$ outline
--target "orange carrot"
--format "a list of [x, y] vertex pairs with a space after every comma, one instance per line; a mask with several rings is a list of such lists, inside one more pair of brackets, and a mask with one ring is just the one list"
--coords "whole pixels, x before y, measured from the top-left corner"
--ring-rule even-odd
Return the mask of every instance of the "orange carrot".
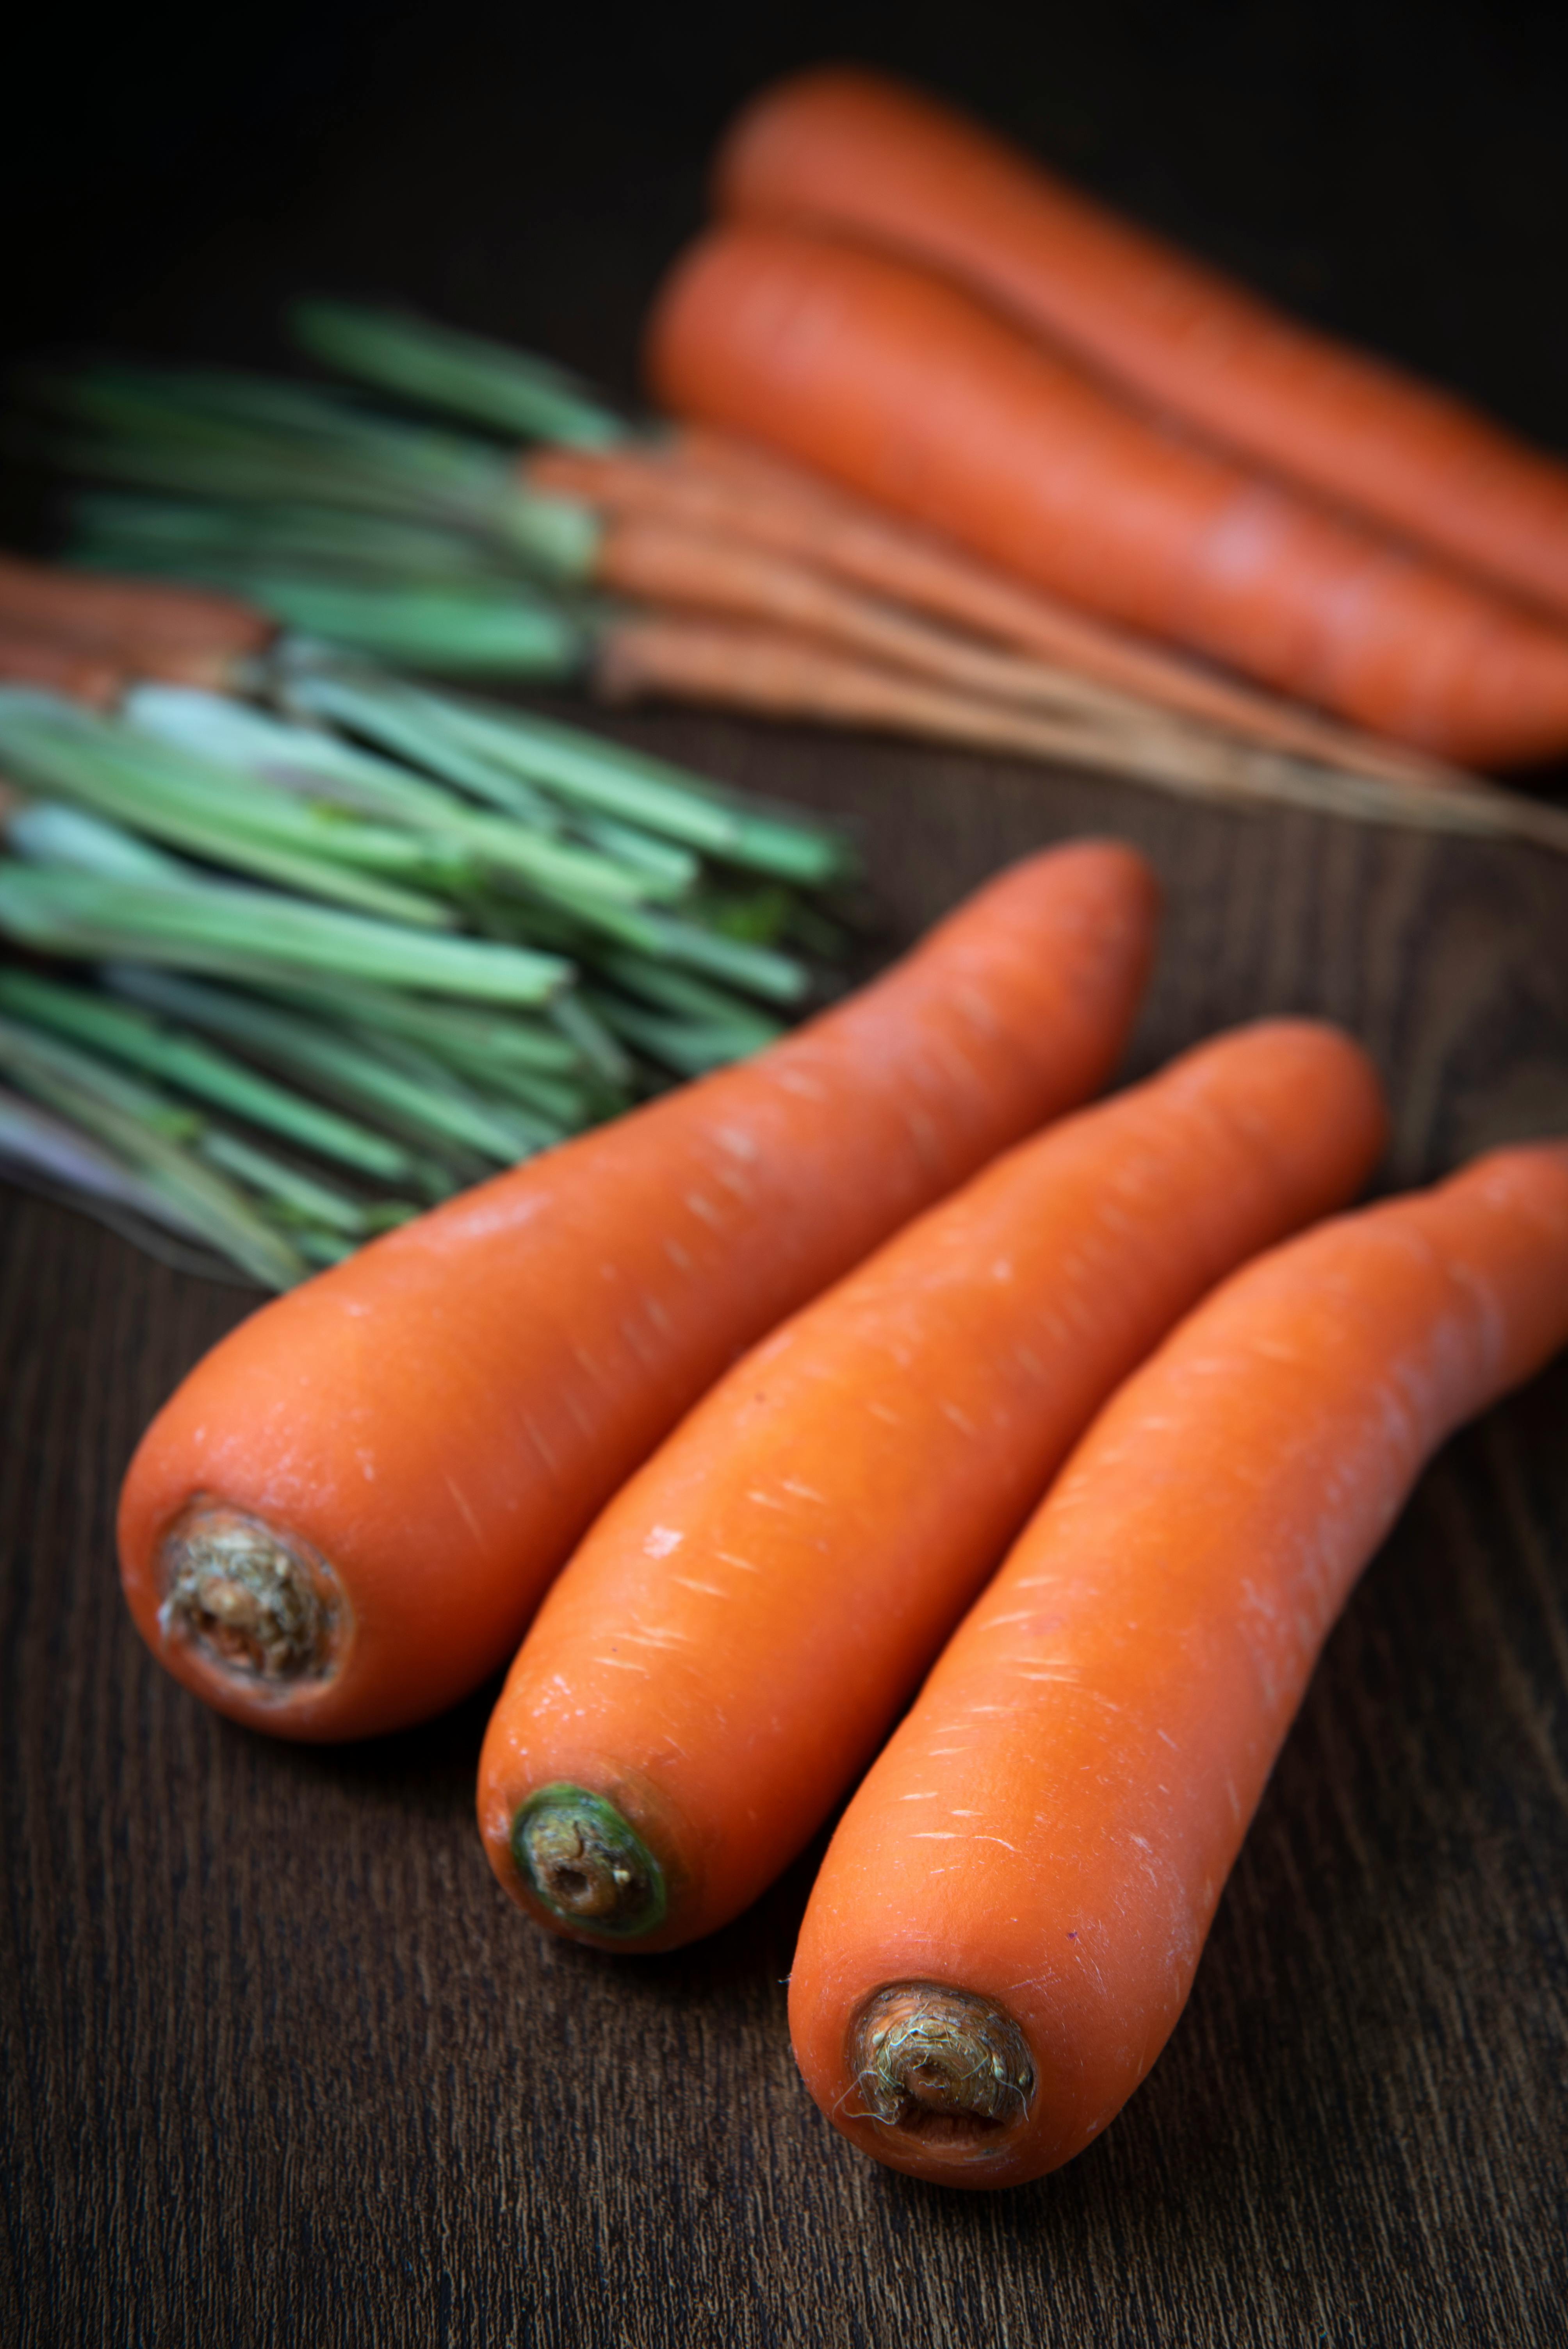
[[988, 647], [930, 624], [891, 604], [846, 589], [817, 568], [721, 532], [652, 519], [626, 518], [606, 525], [594, 565], [598, 585], [652, 604], [782, 626], [941, 684], [1012, 704], [1084, 711], [1107, 719], [1148, 722], [1151, 713], [1069, 672]]
[[182, 682], [221, 683], [232, 663], [263, 648], [275, 632], [274, 623], [250, 606], [227, 595], [163, 583], [79, 573], [0, 554], [0, 620], [114, 655], [139, 675]]
[[1390, 823], [1487, 837], [1532, 839], [1559, 852], [1568, 850], [1568, 812], [1477, 777], [1436, 790], [1408, 778], [1386, 781], [1336, 768], [1303, 765], [1251, 744], [1202, 733], [1144, 708], [1116, 725], [1088, 710], [1026, 709], [954, 690], [829, 649], [816, 639], [773, 628], [657, 614], [620, 617], [602, 633], [595, 652], [594, 684], [612, 701], [649, 697], [738, 709], [787, 721], [824, 722], [1062, 764], [1157, 785], [1180, 795], [1224, 803], [1283, 802], [1376, 823]]
[[1466, 582], [1424, 565], [1221, 458], [1167, 437], [958, 291], [883, 256], [784, 231], [733, 227], [705, 238], [677, 268], [655, 309], [649, 352], [655, 386], [676, 410], [773, 443], [914, 519], [942, 529], [1027, 578], [1113, 618], [1183, 642], [1362, 723], [1469, 762], [1523, 762], [1568, 745], [1568, 639]]
[[131, 681], [129, 674], [106, 652], [74, 640], [47, 635], [0, 617], [0, 682], [40, 687], [99, 708], [111, 708]]
[[1030, 710], [975, 697], [841, 654], [812, 638], [786, 630], [654, 614], [620, 618], [601, 637], [596, 655], [595, 682], [611, 700], [655, 694], [774, 717], [828, 722], [1078, 764], [1118, 774], [1140, 771], [1140, 763], [1175, 781], [1186, 776], [1196, 785], [1224, 771], [1231, 745], [1209, 745], [1147, 713], [1149, 723], [1111, 730], [1088, 712]]
[[545, 449], [530, 453], [524, 472], [536, 489], [578, 498], [614, 515], [665, 521], [717, 532], [814, 564], [832, 576], [1066, 668], [1098, 683], [1254, 741], [1391, 781], [1454, 784], [1459, 773], [1423, 753], [1342, 726], [1128, 636], [807, 473], [727, 435], [694, 427], [665, 448], [634, 452]]
[[1323, 1642], [1362, 1567], [1387, 1533], [1425, 1460], [1458, 1424], [1532, 1374], [1568, 1338], [1568, 1142], [1493, 1153], [1440, 1186], [1337, 1219], [1240, 1271], [1192, 1314], [1109, 1404], [943, 1657], [841, 1820], [811, 1896], [791, 1981], [795, 2050], [812, 2095], [845, 2135], [893, 2167], [955, 2185], [1000, 2186], [1038, 2176], [1078, 2153], [1113, 2116], [1152, 2064], [1184, 2005], [1217, 1900]]
[[510, 1658], [546, 1584], [599, 1508], [734, 1355], [1003, 1147], [1092, 1092], [1115, 1061], [1140, 997], [1152, 947], [1156, 885], [1141, 858], [1115, 843], [1086, 843], [1033, 857], [985, 887], [885, 978], [764, 1052], [504, 1174], [379, 1241], [256, 1313], [205, 1359], [157, 1418], [131, 1464], [119, 1515], [123, 1581], [139, 1628], [173, 1673], [224, 1713], [290, 1737], [353, 1738], [410, 1723], [445, 1707]]
[[667, 1949], [727, 1922], [779, 1874], [865, 1765], [911, 1690], [1098, 1405], [1204, 1289], [1250, 1253], [1346, 1199], [1367, 1174], [1386, 1133], [1377, 1081], [1360, 1050], [1331, 1029], [1276, 1020], [1204, 1045], [1155, 1079], [1019, 1146], [916, 1222], [739, 1361], [613, 1501], [556, 1583], [513, 1666], [484, 1743], [478, 1809], [490, 1859], [504, 1888], [554, 1930], [621, 1948]]
[[744, 217], [851, 233], [947, 273], [1134, 393], [1197, 425], [1221, 443], [1559, 615], [1568, 617], [1568, 468], [1526, 445], [1454, 398], [1283, 316], [1240, 286], [1097, 203], [953, 110], [878, 75], [836, 69], [807, 75], [767, 93], [742, 116], [722, 152], [717, 175], [720, 204]]

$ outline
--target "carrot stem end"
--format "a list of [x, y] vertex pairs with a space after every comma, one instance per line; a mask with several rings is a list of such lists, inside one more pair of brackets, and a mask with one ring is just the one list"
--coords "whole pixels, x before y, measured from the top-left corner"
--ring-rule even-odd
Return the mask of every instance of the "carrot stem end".
[[866, 2002], [851, 2031], [850, 2062], [870, 2116], [884, 2127], [927, 2141], [947, 2141], [955, 2150], [984, 2141], [1024, 2117], [1033, 2098], [1037, 2075], [1023, 2033], [1007, 2012], [975, 1993], [932, 1982], [905, 1982], [884, 1987]]
[[515, 1814], [511, 1841], [518, 1869], [542, 1906], [555, 1919], [590, 1932], [624, 1939], [645, 1936], [664, 1921], [668, 1903], [664, 1870], [634, 1828], [612, 1803], [583, 1787], [564, 1783], [548, 1785], [529, 1797]]
[[340, 1586], [325, 1561], [299, 1543], [239, 1511], [200, 1505], [177, 1521], [165, 1538], [161, 1552], [166, 1593], [158, 1618], [164, 1641], [181, 1639], [226, 1676], [284, 1684], [328, 1677], [341, 1657], [348, 1627], [348, 1608]]

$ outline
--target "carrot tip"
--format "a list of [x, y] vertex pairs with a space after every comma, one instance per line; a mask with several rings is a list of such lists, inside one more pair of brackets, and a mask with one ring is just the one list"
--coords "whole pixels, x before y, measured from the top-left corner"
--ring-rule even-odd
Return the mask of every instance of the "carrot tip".
[[521, 1874], [542, 1907], [557, 1920], [587, 1931], [623, 1939], [648, 1934], [663, 1923], [668, 1904], [664, 1871], [641, 1837], [614, 1806], [603, 1797], [576, 1785], [560, 1782], [539, 1790], [519, 1807], [512, 1823], [511, 1849]]
[[183, 1640], [226, 1676], [279, 1683], [327, 1677], [341, 1660], [351, 1621], [346, 1599], [330, 1567], [317, 1554], [252, 1516], [209, 1504], [198, 1504], [176, 1522], [163, 1540], [160, 1556], [166, 1595], [158, 1615], [164, 1640]]
[[886, 1986], [866, 2002], [851, 2031], [849, 2060], [871, 2116], [885, 2127], [929, 2144], [947, 2143], [956, 2151], [985, 2143], [1026, 2115], [1037, 2085], [1035, 2068], [1020, 2027], [1004, 2009], [972, 1992], [936, 1983], [916, 1982]]

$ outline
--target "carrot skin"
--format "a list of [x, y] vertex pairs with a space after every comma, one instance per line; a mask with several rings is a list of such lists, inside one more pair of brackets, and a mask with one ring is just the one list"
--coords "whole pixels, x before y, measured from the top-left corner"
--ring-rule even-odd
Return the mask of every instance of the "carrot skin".
[[1135, 395], [1195, 424], [1218, 442], [1531, 601], [1568, 618], [1568, 470], [1445, 393], [1292, 320], [1223, 276], [1110, 212], [954, 110], [882, 77], [839, 69], [806, 75], [765, 93], [738, 120], [716, 171], [719, 206], [736, 216], [856, 235], [949, 274]]
[[649, 367], [658, 392], [680, 415], [752, 435], [1093, 612], [1212, 656], [1277, 688], [1463, 763], [1524, 764], [1568, 745], [1568, 637], [1467, 581], [1440, 571], [1211, 452], [1167, 436], [956, 289], [879, 254], [782, 230], [737, 226], [708, 234], [678, 264], [654, 309]]
[[[614, 1946], [667, 1950], [727, 1922], [784, 1868], [863, 1767], [939, 1646], [1099, 1404], [1195, 1299], [1245, 1256], [1352, 1196], [1382, 1149], [1387, 1123], [1377, 1080], [1360, 1050], [1332, 1029], [1273, 1020], [1201, 1047], [1159, 1076], [1019, 1145], [922, 1217], [741, 1360], [614, 1499], [559, 1578], [513, 1665], [484, 1743], [478, 1795], [481, 1834], [501, 1885], [552, 1929]], [[514, 1854], [514, 1821], [539, 1790], [566, 1784], [612, 1802], [658, 1860], [668, 1893], [651, 1930], [574, 1923], [535, 1898]]]
[[64, 640], [0, 618], [0, 682], [42, 688], [102, 709], [114, 706], [130, 681], [129, 676], [108, 653], [77, 640]]
[[220, 593], [146, 580], [77, 572], [0, 554], [0, 619], [118, 655], [140, 675], [162, 674], [150, 665], [160, 657], [182, 661], [203, 654], [213, 659], [235, 659], [263, 649], [276, 631], [273, 622], [249, 605]]
[[[1083, 843], [1026, 860], [975, 895], [888, 976], [765, 1052], [483, 1185], [261, 1309], [209, 1355], [158, 1416], [133, 1461], [120, 1505], [121, 1575], [137, 1624], [169, 1669], [222, 1711], [280, 1734], [318, 1740], [371, 1735], [440, 1711], [510, 1657], [545, 1585], [598, 1509], [681, 1413], [745, 1346], [1004, 1146], [1092, 1092], [1114, 1065], [1143, 988], [1152, 948], [1157, 887], [1143, 860], [1114, 843]], [[191, 1509], [219, 1509], [265, 1527], [336, 1578], [327, 1657], [304, 1673], [285, 1639], [283, 1678], [226, 1669], [205, 1642], [160, 1620]]]
[[[840, 1823], [809, 1906], [790, 1984], [791, 2034], [808, 2087], [837, 2127], [877, 2158], [921, 2176], [966, 2187], [1016, 2184], [1072, 2158], [1110, 2121], [1152, 2064], [1183, 2007], [1219, 1896], [1324, 1640], [1364, 1564], [1386, 1536], [1427, 1458], [1456, 1426], [1532, 1374], [1568, 1339], [1568, 1143], [1496, 1152], [1439, 1186], [1336, 1219], [1244, 1268], [1199, 1307], [1109, 1403], [948, 1648]], [[1036, 2083], [1031, 2110], [1007, 2127], [945, 2139], [872, 2117], [848, 2053], [869, 2000], [896, 1982], [948, 1984], [1001, 2009], [1025, 2034]]]

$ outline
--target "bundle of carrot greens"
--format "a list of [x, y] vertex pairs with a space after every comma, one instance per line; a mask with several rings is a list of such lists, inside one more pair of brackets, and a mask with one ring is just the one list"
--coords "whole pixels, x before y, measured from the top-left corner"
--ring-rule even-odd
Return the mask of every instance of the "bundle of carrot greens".
[[[540, 718], [421, 688], [300, 640], [282, 639], [250, 669], [269, 707], [179, 684], [129, 683], [111, 713], [36, 687], [0, 688], [0, 936], [23, 952], [0, 971], [0, 1161], [131, 1226], [201, 1245], [266, 1285], [283, 1287], [490, 1171], [514, 1164], [677, 1080], [739, 1059], [771, 1040], [812, 988], [811, 955], [832, 951], [837, 930], [806, 898], [848, 871], [842, 839], [803, 820], [747, 809], [676, 769]], [[62, 979], [44, 958], [77, 966]]]
[[73, 558], [96, 568], [201, 581], [245, 598], [286, 625], [377, 657], [449, 674], [586, 685], [605, 697], [655, 696], [1055, 761], [1206, 799], [1286, 802], [1373, 821], [1568, 843], [1568, 819], [1397, 741], [1372, 735], [1208, 669], [1088, 615], [777, 457], [708, 429], [636, 426], [552, 363], [398, 314], [321, 300], [298, 305], [293, 326], [309, 354], [387, 397], [462, 419], [467, 431], [371, 404], [363, 391], [236, 374], [108, 365], [32, 376], [30, 445], [82, 482], [70, 505]]

